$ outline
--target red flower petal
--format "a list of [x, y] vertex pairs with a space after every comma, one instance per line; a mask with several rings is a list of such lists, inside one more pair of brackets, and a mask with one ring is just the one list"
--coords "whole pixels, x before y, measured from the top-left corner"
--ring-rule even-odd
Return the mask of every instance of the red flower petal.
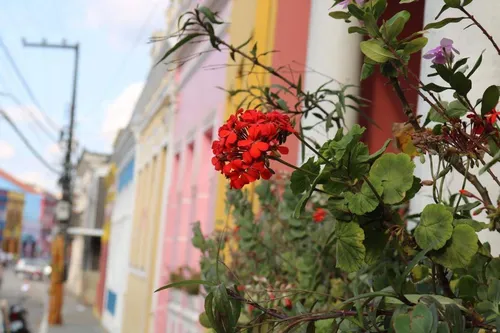
[[278, 148], [277, 148], [280, 153], [283, 154], [288, 154], [289, 152], [289, 151], [288, 147], [282, 146], [278, 146]]

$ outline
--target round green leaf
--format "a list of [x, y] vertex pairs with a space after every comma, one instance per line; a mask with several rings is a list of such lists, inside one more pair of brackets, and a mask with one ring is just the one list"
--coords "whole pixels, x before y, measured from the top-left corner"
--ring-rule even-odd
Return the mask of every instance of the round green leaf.
[[481, 114], [484, 116], [486, 114], [496, 107], [499, 101], [500, 95], [499, 87], [495, 86], [497, 85], [492, 85], [486, 89], [483, 95], [482, 100]]
[[363, 229], [355, 222], [344, 223], [339, 221], [336, 225], [336, 266], [341, 269], [347, 272], [353, 272], [359, 270], [364, 263], [365, 253], [365, 249], [363, 242], [365, 237]]
[[383, 188], [382, 196], [384, 203], [391, 204], [395, 204], [400, 202], [405, 198], [406, 192], [411, 189], [413, 182], [413, 173], [415, 165], [411, 160], [409, 156], [403, 153], [397, 154], [391, 153], [387, 153], [375, 161], [370, 171], [370, 178], [375, 182], [379, 182]]
[[[344, 195], [348, 205], [349, 210], [354, 214], [359, 215], [363, 215], [367, 213], [371, 212], [377, 208], [379, 202], [375, 194], [368, 184], [365, 182], [362, 186], [360, 192], [356, 193], [346, 192]], [[382, 186], [379, 184], [381, 183], [371, 182], [378, 194], [382, 193]]]
[[420, 248], [425, 249], [431, 248], [437, 250], [443, 247], [446, 243], [446, 241], [452, 237], [453, 227], [453, 215], [448, 211], [444, 205], [436, 204], [430, 204], [425, 207], [421, 215], [421, 219], [419, 224], [415, 230], [415, 239]]
[[451, 238], [447, 245], [436, 254], [433, 257], [434, 261], [450, 269], [464, 268], [468, 265], [478, 249], [478, 238], [473, 228], [465, 224], [460, 224], [455, 227]]

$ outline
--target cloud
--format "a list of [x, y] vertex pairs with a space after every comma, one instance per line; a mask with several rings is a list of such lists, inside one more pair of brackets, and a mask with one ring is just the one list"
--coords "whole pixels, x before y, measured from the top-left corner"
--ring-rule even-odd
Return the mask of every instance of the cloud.
[[0, 159], [5, 160], [11, 159], [14, 155], [15, 154], [15, 150], [13, 146], [10, 143], [6, 142], [8, 141], [0, 140]]
[[[33, 123], [36, 121], [47, 130], [52, 130], [53, 128], [48, 122], [46, 118], [39, 109], [35, 106], [31, 104], [25, 105], [10, 105], [3, 108], [5, 112], [16, 124], [25, 123]], [[58, 134], [54, 132], [54, 136]]]
[[127, 125], [129, 121], [138, 98], [145, 84], [141, 82], [139, 83], [134, 83], [125, 88], [121, 94], [114, 100], [107, 105], [105, 109], [105, 115], [101, 130], [102, 135], [111, 145], [119, 129], [123, 128]]
[[16, 174], [16, 178], [24, 182], [38, 187], [41, 189], [50, 191], [56, 194], [58, 190], [57, 185], [57, 181], [55, 177], [51, 175], [37, 171], [29, 171]]
[[[153, 26], [160, 27], [163, 25], [164, 19], [163, 11], [168, 3], [162, 0], [88, 0], [85, 15], [85, 25], [93, 29], [104, 30], [108, 35], [113, 44], [121, 44], [124, 42], [130, 45], [130, 39], [134, 39], [139, 29], [146, 25], [151, 29]], [[148, 37], [146, 35], [143, 43], [147, 42]], [[152, 31], [145, 31], [148, 33]]]

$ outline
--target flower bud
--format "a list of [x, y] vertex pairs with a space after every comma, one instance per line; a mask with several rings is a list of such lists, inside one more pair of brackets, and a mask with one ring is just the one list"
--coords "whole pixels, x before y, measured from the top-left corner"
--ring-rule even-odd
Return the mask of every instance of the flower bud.
[[463, 196], [470, 197], [470, 198], [474, 198], [475, 196], [470, 192], [466, 190], [462, 189], [458, 191], [460, 192], [459, 193]]
[[284, 305], [286, 309], [291, 310], [293, 306], [292, 301], [288, 298], [284, 298]]
[[423, 180], [422, 182], [421, 180], [421, 185], [424, 186], [432, 186], [434, 184], [433, 180]]

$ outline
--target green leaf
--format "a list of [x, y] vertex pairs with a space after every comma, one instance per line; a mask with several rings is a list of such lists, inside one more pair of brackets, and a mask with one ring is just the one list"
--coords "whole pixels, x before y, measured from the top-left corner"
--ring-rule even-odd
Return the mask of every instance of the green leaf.
[[388, 204], [395, 204], [401, 202], [405, 197], [406, 191], [410, 190], [413, 184], [413, 172], [415, 168], [415, 164], [411, 160], [409, 156], [403, 153], [398, 154], [390, 153], [385, 154], [375, 161], [370, 170], [370, 179], [381, 184], [383, 188], [383, 192], [382, 197], [384, 202]]
[[449, 304], [445, 306], [445, 318], [451, 325], [452, 329], [452, 333], [464, 333], [465, 331], [465, 319], [460, 309], [457, 305], [453, 304]]
[[449, 328], [447, 324], [443, 322], [439, 322], [438, 325], [437, 329], [437, 333], [450, 333]]
[[406, 22], [404, 18], [400, 17], [397, 17], [393, 22], [389, 23], [389, 21], [385, 23], [386, 37], [389, 42], [390, 41], [397, 37], [403, 30]]
[[186, 36], [169, 49], [157, 62], [155, 66], [157, 65], [167, 58], [185, 44], [192, 40], [193, 39], [200, 36], [201, 36], [205, 35], [201, 33], [193, 33]]
[[338, 161], [342, 160], [346, 152], [353, 147], [358, 143], [362, 135], [366, 129], [361, 127], [357, 124], [352, 126], [352, 127], [346, 135], [342, 137], [339, 141], [331, 141], [330, 146], [334, 151], [334, 158]]
[[383, 48], [377, 41], [373, 40], [365, 41], [360, 43], [360, 46], [362, 53], [372, 60], [378, 63], [384, 63], [391, 59], [398, 59], [390, 51]]
[[424, 30], [437, 29], [439, 29], [451, 23], [457, 23], [462, 21], [466, 17], [462, 17], [458, 18], [447, 18], [440, 21], [427, 24], [424, 28]]
[[324, 320], [321, 320], [314, 322], [316, 333], [329, 333], [334, 332], [337, 327], [337, 323], [336, 323], [335, 319], [328, 319]]
[[410, 327], [411, 319], [410, 321], [410, 316], [406, 314], [400, 314], [395, 317], [393, 324], [394, 329], [395, 333], [408, 333], [412, 332]]
[[374, 65], [365, 63], [362, 65], [360, 81], [361, 80], [362, 81], [366, 79], [372, 75], [374, 71], [375, 67]]
[[416, 265], [425, 258], [427, 254], [431, 249], [429, 248], [421, 251], [415, 256], [407, 266], [405, 270], [397, 282], [398, 287], [400, 290], [402, 289], [407, 277]]
[[498, 151], [493, 157], [493, 158], [486, 163], [479, 171], [479, 175], [481, 175], [485, 172], [486, 172], [494, 165], [499, 161], [500, 161], [500, 151]]
[[205, 311], [199, 315], [199, 321], [201, 325], [205, 328], [212, 328], [212, 326]]
[[453, 74], [453, 75], [450, 82], [451, 87], [459, 94], [463, 96], [466, 96], [471, 89], [472, 87], [472, 81], [466, 77], [463, 73], [459, 72], [457, 72]]
[[428, 38], [424, 37], [420, 37], [412, 40], [406, 44], [404, 50], [405, 54], [412, 54], [420, 51], [426, 46], [428, 42]]
[[350, 34], [354, 33], [358, 33], [364, 35], [368, 34], [367, 30], [363, 28], [355, 26], [352, 26], [348, 28], [348, 33]]
[[446, 110], [446, 114], [451, 118], [460, 118], [465, 115], [468, 111], [467, 107], [457, 100], [453, 100], [455, 101], [450, 102], [447, 107]]
[[500, 277], [500, 257], [496, 257], [498, 258], [493, 258], [488, 264], [486, 268], [486, 276], [488, 279], [491, 278], [496, 278]]
[[215, 13], [214, 13], [208, 8], [204, 6], [202, 6], [197, 9], [204, 14], [211, 23], [216, 24], [222, 24], [223, 22], [217, 20], [216, 17]]
[[444, 0], [445, 4], [452, 8], [459, 8], [461, 5], [461, 0]]
[[451, 237], [453, 230], [453, 215], [448, 211], [444, 205], [438, 204], [429, 204], [424, 209], [422, 213], [420, 222], [416, 228], [414, 234], [417, 244], [423, 249], [431, 248], [435, 250], [442, 248]]
[[433, 83], [431, 83], [424, 85], [422, 88], [423, 90], [428, 91], [439, 92], [437, 93], [450, 89], [449, 87], [443, 87]]
[[380, 257], [384, 250], [387, 244], [388, 240], [388, 235], [381, 231], [373, 230], [368, 231], [365, 236], [366, 237], [364, 243], [366, 250], [365, 258], [365, 262], [369, 265], [375, 264]]
[[459, 280], [456, 286], [455, 293], [456, 294], [461, 298], [466, 297], [470, 298], [474, 298], [477, 297], [477, 287], [479, 283], [475, 278], [469, 275], [463, 275]]
[[329, 16], [335, 19], [337, 19], [348, 20], [351, 16], [351, 14], [347, 12], [341, 11], [334, 11], [329, 13]]
[[479, 57], [475, 64], [467, 76], [467, 78], [470, 78], [479, 67], [480, 66], [482, 62], [484, 50]]
[[413, 177], [413, 183], [411, 188], [406, 193], [406, 195], [403, 201], [404, 202], [411, 200], [420, 190], [422, 186], [421, 183], [421, 179], [417, 177]]
[[467, 267], [471, 260], [478, 250], [478, 238], [473, 228], [464, 224], [462, 224], [455, 227], [451, 238], [446, 245], [446, 246], [436, 253], [433, 257], [434, 261], [450, 269], [463, 268]]
[[481, 231], [488, 228], [488, 224], [473, 220], [474, 219], [459, 219], [453, 221], [453, 225], [456, 226], [462, 224], [468, 225], [474, 229], [477, 232]]
[[500, 280], [498, 279], [491, 279], [489, 282], [488, 291], [487, 296], [489, 301], [490, 301], [498, 307], [500, 303]]
[[[356, 193], [346, 192], [344, 195], [347, 202], [349, 210], [354, 214], [359, 215], [363, 215], [367, 213], [371, 212], [375, 210], [379, 204], [379, 202], [375, 194], [366, 181], [362, 186], [360, 192]], [[371, 182], [375, 189], [380, 196], [383, 190], [381, 184], [375, 182]]]
[[316, 164], [313, 157], [312, 157], [298, 169], [293, 172], [291, 176], [291, 183], [290, 187], [292, 191], [295, 195], [302, 193], [307, 190], [311, 189], [311, 184], [314, 178], [319, 174], [320, 170], [320, 166]]
[[374, 161], [380, 157], [386, 150], [388, 146], [392, 140], [391, 139], [387, 139], [383, 145], [379, 150], [374, 153], [370, 155], [359, 156], [358, 161], [360, 163], [370, 163]]
[[500, 97], [500, 93], [499, 89], [496, 85], [492, 85], [486, 89], [483, 95], [482, 100], [481, 115], [484, 116], [497, 106]]
[[365, 248], [363, 244], [364, 237], [364, 232], [358, 224], [354, 222], [345, 223], [343, 222], [337, 222], [335, 232], [336, 240], [336, 267], [337, 267], [347, 272], [354, 272], [360, 269], [364, 265], [365, 252]]
[[431, 333], [436, 331], [433, 328], [433, 322], [434, 320], [432, 312], [426, 306], [422, 304], [418, 304], [413, 309], [410, 314], [410, 333]]
[[363, 20], [364, 18], [364, 11], [354, 4], [349, 4], [347, 7], [350, 14], [356, 18], [360, 20]]
[[184, 280], [186, 281], [182, 281], [171, 283], [159, 288], [154, 291], [155, 293], [164, 290], [171, 288], [176, 288], [195, 284], [200, 285], [212, 286], [216, 286], [216, 284], [212, 282], [203, 280]]

